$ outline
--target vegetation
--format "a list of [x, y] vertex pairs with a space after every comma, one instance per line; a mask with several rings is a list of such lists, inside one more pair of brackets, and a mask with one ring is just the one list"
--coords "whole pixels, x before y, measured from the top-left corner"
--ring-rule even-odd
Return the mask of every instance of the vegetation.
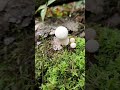
[[[36, 49], [36, 57], [35, 61], [36, 69], [36, 77], [39, 83], [38, 86], [43, 90], [76, 90], [82, 90], [84, 89], [85, 77], [85, 42], [84, 38], [80, 38], [78, 37], [76, 38], [77, 46], [75, 50], [68, 50], [65, 46], [64, 50], [55, 52], [50, 58], [50, 54], [45, 53], [46, 51], [47, 53], [46, 48], [48, 44], [44, 43], [42, 46], [38, 46], [38, 49]], [[42, 85], [38, 79], [38, 78], [43, 81]]]
[[57, 17], [61, 17], [61, 18], [65, 16], [71, 16], [71, 14], [74, 10], [75, 9], [79, 9], [83, 7], [85, 3], [85, 0], [80, 0], [76, 2], [68, 4], [64, 4], [60, 6], [61, 5], [59, 5], [55, 7], [48, 7], [56, 1], [57, 0], [47, 0], [45, 4], [39, 6], [35, 13], [35, 14], [39, 13], [42, 20], [43, 22], [46, 16], [47, 17], [55, 17], [53, 16]]
[[[43, 22], [45, 17], [49, 4], [50, 5], [56, 0], [48, 0], [44, 5], [40, 5], [38, 9], [37, 8], [36, 12], [36, 14], [39, 10], [40, 12], [40, 15]], [[40, 11], [40, 10], [41, 10], [42, 11]]]
[[[93, 53], [86, 53], [86, 55], [90, 55], [90, 58], [89, 57], [85, 57], [85, 40], [84, 38], [80, 38], [78, 33], [79, 31], [76, 32], [71, 30], [70, 36], [76, 36], [76, 39], [77, 47], [74, 49], [69, 48], [69, 46], [65, 46], [62, 50], [58, 51], [54, 51], [51, 44], [51, 40], [52, 36], [45, 38], [41, 37], [40, 40], [41, 40], [41, 44], [37, 46], [36, 47], [35, 63], [36, 77], [36, 85], [40, 88], [38, 89], [47, 90], [82, 90], [86, 88], [86, 90], [119, 90], [120, 86], [120, 66], [119, 68], [120, 62], [120, 40], [119, 42], [120, 34], [119, 36], [120, 31], [117, 29], [105, 27], [100, 26], [96, 24], [92, 25], [89, 26], [96, 30], [98, 36], [94, 39], [98, 41], [98, 42], [100, 46], [98, 51]], [[40, 16], [37, 16], [42, 18], [42, 22], [43, 21], [48, 19], [48, 17], [52, 17], [53, 21], [56, 21], [53, 19], [58, 18], [60, 19], [66, 16], [65, 20], [68, 20], [68, 16], [71, 21], [77, 20], [81, 20], [77, 22], [84, 25], [83, 21], [81, 19], [82, 15], [85, 15], [84, 12], [80, 11], [82, 6], [83, 6], [84, 0], [80, 0], [76, 3], [64, 4], [60, 6], [48, 7], [51, 4], [56, 0], [49, 0], [45, 5], [40, 6], [36, 12], [36, 13], [40, 13]], [[95, 18], [95, 15], [97, 18], [95, 21], [103, 20], [100, 18], [103, 18], [101, 14], [98, 19], [98, 14], [99, 10], [95, 10], [97, 13], [95, 13], [91, 14], [88, 20], [92, 21], [91, 19]], [[107, 24], [107, 26], [114, 24], [114, 20], [111, 20], [111, 17], [110, 20], [106, 21], [103, 25]], [[87, 63], [88, 61], [91, 64], [89, 66], [85, 68], [85, 58]], [[106, 13], [106, 8], [105, 11], [103, 6], [102, 8]], [[105, 8], [107, 4], [105, 1]], [[55, 22], [56, 27], [58, 23]], [[90, 59], [94, 61], [92, 62], [90, 62], [90, 61]], [[88, 8], [88, 11], [92, 9]], [[102, 15], [105, 12], [101, 12]], [[67, 24], [70, 26], [74, 24], [72, 23], [71, 25]], [[104, 18], [106, 18], [107, 19], [106, 15]], [[52, 2], [49, 4], [48, 2]], [[79, 11], [78, 9], [79, 6]]]

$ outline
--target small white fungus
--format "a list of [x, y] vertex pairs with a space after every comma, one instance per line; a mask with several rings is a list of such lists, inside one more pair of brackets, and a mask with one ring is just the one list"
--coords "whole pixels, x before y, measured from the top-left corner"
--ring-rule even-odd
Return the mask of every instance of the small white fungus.
[[76, 43], [71, 43], [70, 46], [71, 48], [75, 48], [76, 47]]
[[68, 36], [68, 32], [67, 28], [63, 26], [61, 26], [57, 27], [57, 29], [55, 31], [55, 36], [59, 39], [66, 39]]
[[70, 38], [70, 42], [73, 43], [75, 42], [75, 38]]

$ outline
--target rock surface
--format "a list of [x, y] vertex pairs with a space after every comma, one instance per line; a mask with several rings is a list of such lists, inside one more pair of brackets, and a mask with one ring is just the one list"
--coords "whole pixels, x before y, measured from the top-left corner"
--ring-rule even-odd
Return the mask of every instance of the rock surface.
[[0, 27], [5, 26], [3, 25], [7, 25], [6, 27], [11, 23], [15, 24], [17, 26], [25, 27], [29, 25], [33, 17], [34, 11], [35, 11], [34, 8], [34, 4], [33, 0], [0, 0], [0, 18], [1, 16], [0, 21]]

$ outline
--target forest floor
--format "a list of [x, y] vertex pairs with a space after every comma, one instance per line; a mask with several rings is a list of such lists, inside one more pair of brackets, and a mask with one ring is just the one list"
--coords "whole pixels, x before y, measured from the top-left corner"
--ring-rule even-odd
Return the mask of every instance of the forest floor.
[[[79, 8], [81, 9], [76, 10], [66, 17], [61, 17], [61, 13], [59, 13], [59, 9], [57, 15], [60, 17], [54, 17], [51, 13], [51, 16], [46, 18], [44, 22], [42, 22], [37, 16], [35, 23], [35, 28], [36, 32], [35, 37], [36, 44], [35, 65], [36, 81], [37, 87], [38, 87], [43, 90], [83, 90], [85, 87], [85, 82], [87, 90], [91, 86], [90, 90], [93, 90], [99, 88], [102, 90], [104, 88], [113, 88], [117, 90], [119, 90], [120, 86], [113, 87], [114, 83], [120, 83], [119, 80], [119, 76], [120, 76], [119, 72], [119, 68], [118, 64], [120, 64], [120, 47], [119, 49], [120, 43], [119, 38], [120, 38], [119, 34], [120, 32], [118, 29], [114, 28], [110, 28], [107, 26], [105, 27], [104, 25], [91, 23], [89, 25], [85, 25], [85, 13], [84, 8]], [[70, 48], [70, 44], [66, 46], [62, 46], [62, 48], [58, 46], [57, 49], [53, 47], [56, 43], [55, 38], [54, 40], [55, 34], [54, 36], [55, 31], [58, 26], [64, 26], [68, 29], [69, 33], [68, 37], [71, 38], [75, 38], [75, 41], [77, 45], [74, 49]], [[95, 30], [96, 31], [96, 35], [95, 39], [99, 44], [99, 48], [97, 52], [93, 53], [85, 52], [85, 28], [91, 28]], [[114, 74], [110, 71], [114, 71]]]
[[[85, 31], [84, 33], [85, 27], [85, 26], [84, 8], [81, 8], [73, 12], [72, 13], [70, 17], [70, 15], [59, 17], [53, 17], [46, 18], [44, 22], [40, 21], [40, 18], [36, 18], [35, 25], [35, 30], [36, 52], [35, 56], [36, 78], [37, 86], [42, 89], [45, 90], [47, 90], [49, 87], [49, 90], [63, 90], [65, 89], [72, 90], [74, 89], [79, 90], [84, 88], [85, 72], [85, 41], [84, 36], [85, 38]], [[67, 28], [68, 30], [68, 37], [71, 38], [75, 38], [76, 48], [72, 49], [71, 47], [70, 49], [70, 43], [66, 46], [61, 45], [63, 46], [58, 45], [58, 43], [55, 38], [55, 31], [58, 26], [63, 26]], [[60, 12], [59, 11], [57, 15], [61, 15], [61, 10]], [[71, 9], [70, 9], [69, 13], [70, 14]], [[61, 7], [59, 6], [58, 6], [59, 8]]]

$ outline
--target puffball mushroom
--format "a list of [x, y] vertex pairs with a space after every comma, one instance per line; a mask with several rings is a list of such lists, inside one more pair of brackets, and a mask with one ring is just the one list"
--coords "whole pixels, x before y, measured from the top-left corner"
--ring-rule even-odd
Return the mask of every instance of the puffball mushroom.
[[71, 43], [70, 46], [71, 48], [75, 48], [76, 47], [76, 43]]
[[67, 28], [63, 26], [60, 26], [56, 28], [55, 32], [55, 36], [59, 39], [66, 39], [68, 36], [68, 32]]
[[87, 41], [85, 47], [86, 45], [86, 50], [91, 53], [92, 53], [96, 52], [99, 48], [99, 43], [95, 40], [91, 40], [93, 39]]
[[86, 40], [95, 39], [96, 35], [96, 31], [94, 29], [90, 28], [89, 28], [85, 30], [85, 38]]
[[75, 38], [70, 38], [70, 42], [73, 43], [75, 42]]
[[58, 38], [62, 45], [68, 45], [69, 43], [68, 32], [67, 28], [63, 26], [60, 26], [56, 28], [55, 32], [55, 36]]

